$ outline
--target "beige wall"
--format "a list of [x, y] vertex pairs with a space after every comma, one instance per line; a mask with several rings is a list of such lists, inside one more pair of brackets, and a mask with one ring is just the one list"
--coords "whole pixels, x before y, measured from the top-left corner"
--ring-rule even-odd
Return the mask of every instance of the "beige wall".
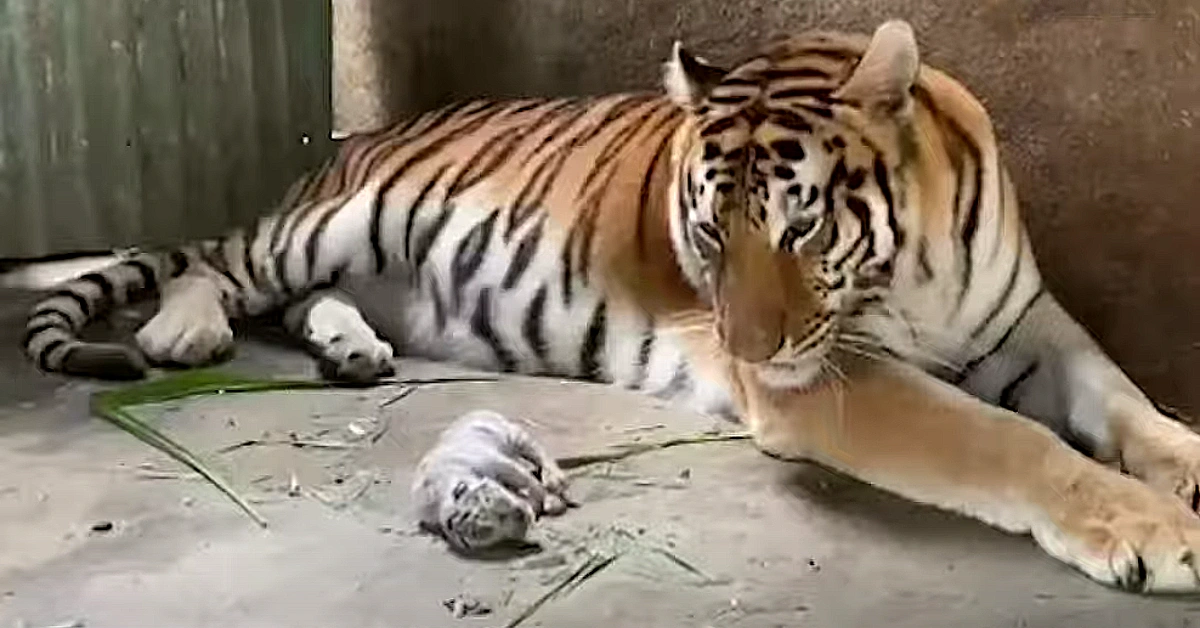
[[888, 16], [904, 17], [915, 25], [926, 59], [963, 79], [992, 111], [1024, 203], [1026, 215], [1048, 282], [1132, 375], [1158, 399], [1190, 411], [1200, 410], [1200, 6], [1200, 0], [1124, 2], [1097, 0], [737, 0], [443, 0], [420, 2], [393, 0], [333, 0], [345, 5], [335, 17], [360, 10], [355, 41], [335, 43], [336, 125], [344, 130], [362, 127], [399, 112], [414, 111], [463, 96], [589, 93], [655, 86], [661, 61], [676, 37], [715, 61], [733, 61], [764, 37], [816, 26], [869, 30]]

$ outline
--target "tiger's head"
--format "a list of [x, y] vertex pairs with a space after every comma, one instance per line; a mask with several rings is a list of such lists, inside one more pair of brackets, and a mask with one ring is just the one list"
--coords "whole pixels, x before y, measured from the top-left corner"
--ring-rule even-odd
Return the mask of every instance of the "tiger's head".
[[912, 89], [920, 66], [912, 28], [897, 20], [880, 27], [871, 39], [813, 33], [770, 45], [763, 52], [729, 71], [711, 66], [676, 45], [663, 76], [667, 94], [689, 114], [674, 146], [671, 230], [681, 266], [688, 279], [712, 304], [717, 336], [727, 353], [757, 368], [766, 384], [792, 385], [810, 380], [848, 317], [865, 303], [882, 298], [893, 279], [895, 258], [903, 238], [903, 164], [911, 143]]

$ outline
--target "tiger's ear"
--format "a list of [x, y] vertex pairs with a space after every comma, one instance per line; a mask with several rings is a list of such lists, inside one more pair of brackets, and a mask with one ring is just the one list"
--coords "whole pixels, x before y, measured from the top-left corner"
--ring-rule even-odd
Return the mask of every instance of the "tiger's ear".
[[916, 79], [920, 64], [918, 48], [912, 27], [904, 20], [891, 20], [881, 25], [875, 32], [867, 50], [849, 79], [834, 93], [834, 97], [858, 105], [871, 114], [895, 115], [907, 110], [911, 100], [911, 89]]
[[673, 46], [671, 57], [664, 65], [664, 85], [667, 93], [673, 102], [690, 111], [697, 107], [728, 71], [708, 64], [703, 60], [692, 55], [682, 47], [681, 42], [676, 41]]

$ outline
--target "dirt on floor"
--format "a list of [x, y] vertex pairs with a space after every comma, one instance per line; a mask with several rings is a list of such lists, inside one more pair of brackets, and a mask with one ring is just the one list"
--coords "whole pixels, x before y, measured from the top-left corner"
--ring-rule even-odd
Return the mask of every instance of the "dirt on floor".
[[[270, 523], [262, 530], [210, 485], [155, 450], [89, 414], [88, 401], [98, 384], [38, 375], [11, 349], [0, 360], [0, 626], [117, 628], [284, 627], [408, 628], [538, 626], [557, 628], [733, 627], [1164, 626], [1200, 625], [1200, 600], [1142, 598], [1101, 588], [1042, 554], [1028, 538], [1004, 535], [967, 519], [915, 505], [811, 465], [789, 464], [766, 458], [745, 440], [687, 445], [575, 469], [571, 493], [583, 506], [536, 526], [531, 551], [483, 560], [455, 557], [440, 541], [418, 532], [409, 509], [408, 485], [413, 466], [447, 422], [469, 409], [490, 408], [520, 419], [560, 457], [607, 451], [618, 445], [740, 429], [733, 424], [668, 408], [655, 400], [594, 385], [525, 378], [421, 385], [394, 401], [407, 387], [219, 395], [179, 401], [139, 411], [218, 468]], [[246, 340], [228, 369], [260, 376], [316, 377], [315, 367], [299, 350]], [[16, 347], [22, 299], [0, 297], [1, 342]], [[401, 378], [457, 377], [481, 374], [407, 359], [401, 363]]]

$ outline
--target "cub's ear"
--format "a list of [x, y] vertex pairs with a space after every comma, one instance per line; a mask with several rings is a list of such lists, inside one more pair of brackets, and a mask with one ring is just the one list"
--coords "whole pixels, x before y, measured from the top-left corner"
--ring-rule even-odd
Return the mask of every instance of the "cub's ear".
[[703, 60], [690, 54], [678, 40], [673, 45], [671, 57], [664, 65], [664, 85], [667, 93], [673, 102], [690, 111], [695, 109], [708, 95], [711, 90], [727, 72], [725, 69], [710, 65]]
[[911, 89], [916, 79], [920, 64], [918, 48], [912, 27], [904, 20], [891, 20], [881, 25], [875, 32], [870, 44], [853, 73], [835, 93], [835, 97], [860, 106], [870, 114], [894, 115], [906, 111], [911, 100]]

